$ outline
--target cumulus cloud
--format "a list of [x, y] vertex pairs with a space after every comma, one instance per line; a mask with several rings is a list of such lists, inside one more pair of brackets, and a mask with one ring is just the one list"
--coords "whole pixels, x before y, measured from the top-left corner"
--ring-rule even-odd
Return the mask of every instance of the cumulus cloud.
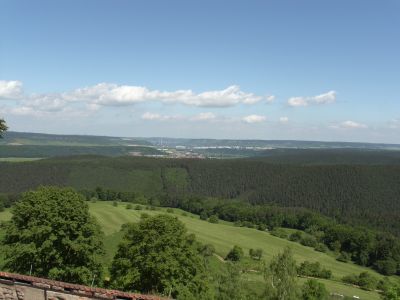
[[0, 80], [0, 99], [10, 100], [17, 99], [21, 97], [23, 93], [22, 88], [22, 82], [18, 81], [12, 81]]
[[329, 92], [315, 96], [309, 97], [292, 97], [288, 99], [288, 105], [293, 107], [297, 107], [313, 105], [317, 105], [328, 104], [336, 102], [336, 92], [334, 91], [329, 91]]
[[341, 123], [330, 126], [331, 128], [338, 129], [365, 129], [369, 127], [365, 124], [360, 123], [353, 121], [349, 120], [347, 121], [341, 122]]
[[266, 121], [266, 117], [261, 115], [251, 114], [253, 115], [249, 115], [242, 118], [243, 121], [247, 123], [258, 123]]
[[165, 115], [156, 113], [146, 112], [140, 117], [144, 120], [155, 121], [164, 121], [175, 120], [184, 119], [184, 117], [177, 115]]
[[130, 105], [148, 101], [158, 101], [164, 103], [176, 103], [190, 106], [205, 107], [227, 107], [239, 104], [254, 104], [262, 100], [263, 98], [252, 93], [246, 93], [242, 91], [239, 86], [235, 85], [230, 86], [223, 90], [207, 91], [200, 93], [195, 93], [191, 90], [162, 91], [149, 89], [145, 87], [139, 86], [118, 85], [107, 83], [101, 83], [94, 86], [77, 89], [71, 92], [62, 95], [70, 101], [91, 101], [96, 104], [106, 106]]

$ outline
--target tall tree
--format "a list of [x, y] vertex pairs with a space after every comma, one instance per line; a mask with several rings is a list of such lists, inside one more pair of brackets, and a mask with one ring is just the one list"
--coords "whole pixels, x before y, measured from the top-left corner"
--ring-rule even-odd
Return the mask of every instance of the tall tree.
[[42, 187], [34, 191], [28, 192], [22, 195], [21, 200], [14, 206], [12, 218], [7, 227], [3, 243], [6, 247], [6, 268], [16, 273], [28, 274], [76, 283], [89, 284], [93, 282], [99, 282], [101, 278], [101, 265], [98, 258], [102, 253], [103, 247], [100, 228], [94, 219], [90, 216], [88, 207], [81, 195], [71, 189], [51, 187]]
[[298, 294], [298, 289], [296, 277], [297, 276], [296, 267], [296, 262], [294, 259], [290, 248], [285, 248], [284, 251], [273, 258], [270, 263], [265, 270], [264, 275], [267, 283], [265, 292], [267, 299], [276, 300], [294, 300], [299, 299]]
[[110, 272], [113, 284], [117, 288], [130, 291], [155, 292], [174, 297], [180, 299], [179, 292], [185, 286], [185, 298], [189, 298], [186, 294], [201, 295], [207, 294], [208, 287], [202, 258], [199, 253], [198, 245], [193, 235], [188, 235], [184, 224], [175, 217], [167, 215], [158, 215], [143, 219], [138, 223], [125, 225], [123, 229], [124, 233], [123, 239], [114, 258]]
[[8, 126], [7, 126], [5, 121], [3, 120], [5, 119], [0, 119], [0, 138], [2, 138], [4, 132], [8, 130]]

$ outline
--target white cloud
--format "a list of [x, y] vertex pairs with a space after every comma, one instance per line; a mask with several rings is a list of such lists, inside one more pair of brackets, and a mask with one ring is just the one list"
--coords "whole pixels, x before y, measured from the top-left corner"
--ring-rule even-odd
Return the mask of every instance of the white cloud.
[[201, 113], [192, 117], [191, 120], [196, 121], [207, 121], [216, 119], [216, 115], [214, 113], [210, 112], [203, 112], [205, 113]]
[[242, 118], [243, 121], [247, 123], [258, 123], [266, 121], [266, 117], [265, 116], [252, 114], [253, 115], [249, 115]]
[[0, 99], [2, 99], [11, 100], [20, 98], [23, 92], [22, 89], [22, 82], [18, 81], [12, 81], [0, 80]]
[[144, 120], [155, 121], [162, 121], [175, 120], [184, 119], [184, 117], [177, 115], [164, 115], [156, 113], [147, 112], [143, 114], [141, 118]]
[[280, 117], [279, 120], [281, 123], [288, 123], [289, 119], [288, 117]]
[[151, 101], [158, 101], [164, 103], [177, 103], [190, 106], [205, 107], [227, 107], [239, 104], [254, 104], [262, 100], [262, 97], [241, 91], [239, 86], [235, 85], [230, 86], [224, 90], [208, 91], [196, 94], [191, 90], [161, 91], [155, 90], [151, 90], [145, 87], [137, 86], [119, 85], [107, 83], [101, 83], [94, 86], [77, 89], [74, 91], [64, 94], [64, 97], [70, 101], [91, 101], [96, 104], [107, 106], [130, 105], [142, 102]]
[[368, 128], [368, 126], [364, 124], [349, 120], [347, 121], [341, 122], [341, 123], [330, 126], [331, 128], [338, 129], [364, 129]]
[[336, 92], [334, 91], [329, 91], [329, 92], [315, 96], [309, 97], [292, 97], [288, 99], [288, 105], [295, 107], [304, 106], [315, 105], [328, 104], [336, 102]]

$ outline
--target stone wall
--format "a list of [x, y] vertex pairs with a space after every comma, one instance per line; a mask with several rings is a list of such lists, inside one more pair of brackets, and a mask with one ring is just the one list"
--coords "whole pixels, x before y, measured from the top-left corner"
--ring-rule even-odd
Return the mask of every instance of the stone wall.
[[62, 282], [35, 277], [23, 275], [0, 272], [0, 300], [106, 300], [110, 299], [115, 300], [163, 300], [156, 296], [128, 293], [120, 291], [97, 288]]

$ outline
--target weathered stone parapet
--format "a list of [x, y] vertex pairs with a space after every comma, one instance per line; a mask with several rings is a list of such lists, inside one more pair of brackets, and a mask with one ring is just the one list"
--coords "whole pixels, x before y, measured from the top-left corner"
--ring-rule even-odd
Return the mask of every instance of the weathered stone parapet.
[[4, 272], [0, 272], [0, 300], [106, 300], [110, 299], [117, 300], [162, 300], [162, 298], [155, 296], [130, 293], [114, 290], [110, 290], [98, 288], [94, 288], [86, 286], [62, 282], [35, 277], [9, 273]]

